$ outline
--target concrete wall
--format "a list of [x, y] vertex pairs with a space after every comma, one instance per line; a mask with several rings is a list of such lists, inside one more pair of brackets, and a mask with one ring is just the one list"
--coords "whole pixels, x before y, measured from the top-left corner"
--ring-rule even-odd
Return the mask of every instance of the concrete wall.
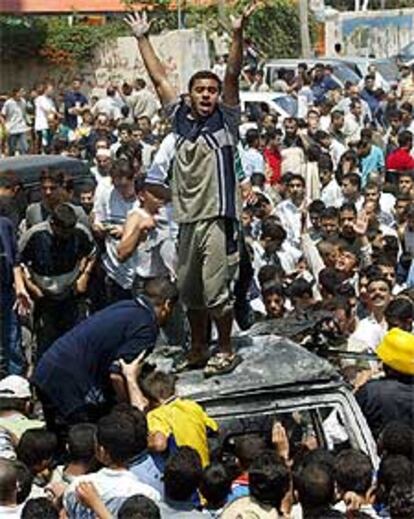
[[399, 10], [368, 11], [356, 13], [350, 12], [335, 13], [326, 20], [325, 33], [326, 56], [335, 56], [334, 47], [335, 43], [341, 43], [345, 55], [354, 56], [367, 56], [372, 53], [377, 57], [388, 57], [397, 53], [405, 45], [414, 39], [414, 9], [403, 9]]
[[[157, 52], [165, 66], [171, 81], [180, 91], [184, 91], [189, 78], [195, 70], [209, 67], [208, 41], [205, 33], [194, 29], [174, 31], [152, 37], [152, 41]], [[84, 77], [89, 88], [93, 88], [94, 93], [103, 93], [109, 81], [121, 82], [125, 80], [130, 81], [138, 77], [148, 78], [138, 50], [136, 40], [131, 37], [121, 37], [116, 40], [102, 44], [96, 51], [95, 58], [90, 64], [86, 64], [81, 72]], [[15, 85], [21, 85], [28, 89], [32, 87], [35, 82], [51, 78], [68, 83], [71, 75], [62, 76], [61, 72], [48, 64], [44, 60], [38, 59], [10, 62], [4, 62], [0, 60], [0, 92], [8, 91]]]

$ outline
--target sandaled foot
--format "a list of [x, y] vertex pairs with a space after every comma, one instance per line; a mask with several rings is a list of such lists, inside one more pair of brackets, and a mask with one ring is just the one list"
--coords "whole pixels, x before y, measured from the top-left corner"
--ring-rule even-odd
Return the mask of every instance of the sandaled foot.
[[212, 376], [226, 374], [232, 372], [242, 361], [242, 357], [237, 354], [228, 354], [218, 353], [210, 358], [204, 370], [205, 377], [210, 377]]
[[174, 371], [178, 373], [191, 370], [201, 369], [205, 367], [209, 360], [209, 356], [207, 353], [203, 354], [198, 354], [190, 353], [182, 359], [177, 362], [174, 367]]

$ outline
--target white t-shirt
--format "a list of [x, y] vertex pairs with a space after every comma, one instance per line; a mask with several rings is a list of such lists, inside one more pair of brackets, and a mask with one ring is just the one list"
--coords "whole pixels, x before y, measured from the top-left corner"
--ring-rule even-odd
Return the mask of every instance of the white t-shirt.
[[53, 99], [45, 95], [41, 95], [36, 97], [34, 102], [35, 106], [35, 126], [34, 124], [35, 131], [40, 131], [47, 130], [49, 127], [47, 117], [50, 112], [56, 112], [56, 108]]
[[[76, 478], [69, 486], [65, 492], [63, 500], [64, 507], [69, 517], [88, 517], [86, 508], [76, 499], [76, 487], [82, 482], [92, 482], [96, 488], [99, 495], [104, 503], [115, 517], [123, 501], [129, 497], [138, 494], [143, 495], [156, 502], [159, 502], [161, 497], [158, 491], [146, 484], [142, 483], [130, 472], [126, 470], [115, 470], [107, 468], [103, 468], [97, 472]], [[92, 515], [89, 517], [96, 517]]]
[[[113, 186], [109, 188], [101, 184], [96, 190], [94, 208], [95, 222], [117, 225], [123, 225], [129, 212], [133, 209], [139, 209], [139, 202], [137, 199], [125, 200]], [[117, 248], [120, 240], [107, 234], [105, 240], [105, 252], [102, 258], [103, 265], [105, 270], [109, 276], [125, 289], [131, 288], [131, 268], [133, 268], [129, 260], [121, 264], [118, 259]]]
[[242, 156], [242, 162], [245, 174], [249, 179], [254, 173], [258, 173], [264, 175], [265, 173], [265, 164], [264, 159], [262, 155], [259, 151], [254, 148], [249, 148], [245, 150]]
[[26, 132], [29, 129], [25, 119], [26, 107], [26, 102], [24, 99], [16, 100], [14, 98], [10, 98], [4, 103], [1, 114], [5, 117], [7, 131], [11, 134], [17, 134]]
[[20, 504], [22, 505], [8, 506], [0, 506], [0, 517], [6, 519], [20, 519], [24, 504]]

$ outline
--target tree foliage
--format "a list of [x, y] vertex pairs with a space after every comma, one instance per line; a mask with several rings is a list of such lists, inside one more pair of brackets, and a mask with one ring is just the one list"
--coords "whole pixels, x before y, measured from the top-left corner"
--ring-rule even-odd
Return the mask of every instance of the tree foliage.
[[47, 26], [45, 22], [38, 18], [30, 17], [0, 16], [0, 56], [5, 61], [12, 61], [18, 58], [25, 58], [38, 55], [47, 37]]
[[[247, 36], [254, 42], [264, 56], [268, 58], [289, 57], [298, 57], [301, 53], [299, 14], [297, 2], [290, 0], [268, 0], [263, 8], [258, 10], [249, 21], [246, 32]], [[230, 16], [238, 13], [249, 0], [243, 0], [235, 4], [225, 6], [224, 15], [220, 20], [217, 9], [213, 7], [205, 9], [199, 7], [188, 8], [185, 19], [187, 27], [202, 25], [208, 32], [219, 31], [230, 27]], [[310, 15], [310, 33], [313, 38], [316, 26], [314, 19]]]

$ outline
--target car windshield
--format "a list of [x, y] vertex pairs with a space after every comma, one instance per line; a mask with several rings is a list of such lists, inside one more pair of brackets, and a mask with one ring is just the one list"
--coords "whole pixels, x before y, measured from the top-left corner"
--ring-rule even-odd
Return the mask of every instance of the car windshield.
[[339, 406], [316, 406], [310, 409], [303, 409], [291, 412], [279, 412], [240, 419], [234, 418], [221, 425], [223, 439], [224, 451], [228, 454], [232, 452], [238, 439], [248, 436], [260, 436], [271, 446], [271, 432], [274, 421], [282, 424], [286, 431], [289, 440], [290, 452], [293, 456], [303, 450], [323, 448], [333, 451], [337, 451], [351, 446], [350, 436]]
[[282, 96], [274, 98], [273, 101], [276, 104], [292, 117], [294, 117], [297, 115], [298, 105], [297, 99], [296, 99], [291, 96], [285, 95], [287, 96]]
[[360, 79], [356, 73], [348, 66], [344, 64], [338, 65], [340, 64], [334, 64], [333, 67], [334, 74], [344, 85], [346, 81], [350, 81], [351, 83], [355, 84], [359, 83]]
[[388, 62], [374, 62], [375, 65], [377, 69], [384, 79], [390, 82], [396, 82], [398, 77], [398, 68], [395, 63], [391, 61], [386, 61]]
[[414, 55], [414, 41], [412, 41], [401, 49], [401, 53], [409, 55]]

